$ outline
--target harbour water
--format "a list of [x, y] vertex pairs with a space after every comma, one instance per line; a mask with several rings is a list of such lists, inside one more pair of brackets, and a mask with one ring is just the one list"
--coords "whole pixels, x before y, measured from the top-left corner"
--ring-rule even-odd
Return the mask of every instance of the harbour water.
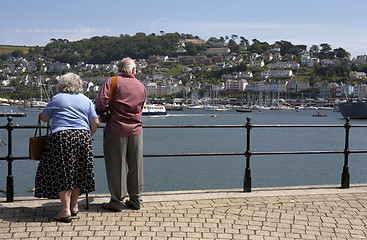
[[[243, 184], [245, 165], [245, 156], [213, 156], [209, 157], [180, 157], [144, 158], [144, 192], [160, 191], [213, 189], [242, 188]], [[252, 187], [265, 187], [309, 185], [340, 184], [344, 158], [343, 154], [323, 154], [321, 155], [287, 155], [255, 156], [251, 157], [251, 165]], [[221, 112], [185, 109], [184, 111], [170, 111], [167, 116], [151, 117], [143, 117], [144, 126], [158, 125], [245, 125], [247, 116], [251, 117], [252, 124], [336, 124], [342, 126], [345, 122], [340, 113], [329, 110], [302, 110], [298, 112], [294, 110], [267, 110], [242, 113], [232, 110]], [[182, 128], [178, 129], [174, 128], [144, 128], [144, 154], [203, 153], [219, 153], [246, 152], [246, 130], [241, 128]], [[264, 152], [271, 151], [309, 151], [313, 150], [328, 151], [340, 151], [344, 149], [345, 128], [253, 128], [251, 136], [251, 150]], [[13, 171], [15, 196], [33, 196], [31, 191], [34, 187], [34, 178], [38, 162], [30, 160], [16, 160], [13, 164]], [[351, 183], [367, 183], [367, 154], [351, 154], [349, 164], [351, 179]], [[28, 156], [28, 138], [34, 134], [34, 129], [14, 129], [13, 134], [13, 157]], [[367, 150], [367, 128], [352, 128], [350, 132], [350, 150]], [[108, 193], [105, 175], [104, 159], [97, 158], [95, 162], [96, 193]], [[38, 111], [24, 111], [28, 117], [20, 118], [13, 118], [13, 123], [20, 125], [36, 125]], [[94, 136], [93, 146], [95, 155], [103, 155], [102, 142], [102, 128]], [[0, 190], [6, 190], [7, 161], [0, 161]], [[0, 142], [0, 156], [4, 158], [7, 154], [7, 146]], [[7, 144], [7, 130], [0, 130], [0, 138]], [[367, 124], [366, 120], [353, 119], [350, 124], [355, 125]], [[20, 111], [16, 106], [10, 107], [1, 107], [0, 111]], [[317, 112], [326, 113], [327, 117], [313, 117]], [[0, 118], [0, 125], [4, 126], [8, 123], [6, 118]], [[5, 193], [0, 193], [0, 197], [5, 197]]]

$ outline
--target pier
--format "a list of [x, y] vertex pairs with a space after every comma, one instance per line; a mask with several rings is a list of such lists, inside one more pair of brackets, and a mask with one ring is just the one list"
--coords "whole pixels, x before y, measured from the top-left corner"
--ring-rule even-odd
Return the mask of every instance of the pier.
[[0, 239], [140, 239], [272, 239], [282, 240], [301, 239], [367, 239], [367, 184], [352, 186], [348, 189], [343, 189], [338, 186], [314, 186], [253, 189], [252, 193], [245, 193], [240, 189], [144, 193], [144, 200], [143, 207], [139, 210], [133, 210], [127, 209], [120, 212], [111, 212], [101, 208], [101, 203], [110, 200], [108, 195], [89, 195], [90, 207], [88, 211], [84, 209], [85, 203], [84, 194], [81, 198], [79, 215], [69, 224], [57, 222], [53, 219], [60, 205], [59, 200], [37, 199], [31, 197], [17, 198], [13, 203], [0, 202]]

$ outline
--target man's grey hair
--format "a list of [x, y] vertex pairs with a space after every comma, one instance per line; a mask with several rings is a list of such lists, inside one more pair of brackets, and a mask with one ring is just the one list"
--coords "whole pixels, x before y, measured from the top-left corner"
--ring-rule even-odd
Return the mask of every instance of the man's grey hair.
[[68, 93], [79, 93], [83, 92], [82, 80], [81, 79], [77, 74], [73, 73], [67, 73], [61, 76], [58, 84], [58, 88], [59, 92]]
[[126, 57], [121, 60], [118, 65], [118, 72], [128, 73], [133, 74], [133, 69], [136, 68], [136, 65], [134, 60], [129, 57]]

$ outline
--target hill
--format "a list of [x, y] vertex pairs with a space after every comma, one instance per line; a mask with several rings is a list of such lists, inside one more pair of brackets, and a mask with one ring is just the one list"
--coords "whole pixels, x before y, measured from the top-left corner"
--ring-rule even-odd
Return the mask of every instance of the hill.
[[23, 52], [25, 54], [29, 53], [28, 52], [28, 48], [29, 50], [30, 46], [20, 46], [4, 45], [0, 45], [0, 54], [9, 54], [15, 51], [19, 50]]

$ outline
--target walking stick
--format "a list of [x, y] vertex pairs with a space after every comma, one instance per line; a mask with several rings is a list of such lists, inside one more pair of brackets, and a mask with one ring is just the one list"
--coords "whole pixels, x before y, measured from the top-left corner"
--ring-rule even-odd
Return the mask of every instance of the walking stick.
[[88, 193], [86, 193], [86, 205], [85, 209], [88, 210], [89, 210], [89, 204], [88, 197]]

